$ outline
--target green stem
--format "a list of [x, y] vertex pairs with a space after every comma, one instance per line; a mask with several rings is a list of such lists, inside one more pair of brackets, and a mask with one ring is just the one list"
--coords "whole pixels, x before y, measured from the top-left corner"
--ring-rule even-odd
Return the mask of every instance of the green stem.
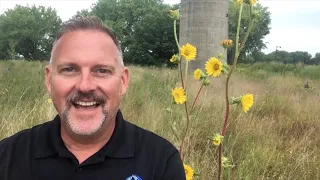
[[[243, 6], [243, 4], [241, 4], [239, 12], [239, 16], [237, 29], [236, 38], [236, 47], [234, 59], [231, 70], [230, 71], [227, 78], [227, 82], [228, 82], [232, 74], [236, 67], [237, 62], [239, 54], [240, 54], [239, 51], [239, 36], [240, 30], [241, 18]], [[228, 85], [227, 83], [226, 86]]]
[[[177, 134], [174, 127], [173, 126], [171, 122], [173, 121], [171, 121], [169, 122], [168, 120], [168, 124], [170, 124], [170, 128], [174, 135], [177, 140], [180, 141], [180, 138]], [[170, 119], [172, 120], [173, 119], [172, 116], [172, 111], [173, 99], [171, 100], [170, 115]]]
[[[187, 133], [188, 133], [190, 121], [189, 114], [187, 106], [187, 101], [184, 103], [185, 107], [186, 114], [187, 120], [187, 124], [184, 134], [183, 134], [181, 143], [180, 148], [180, 155], [182, 162], [184, 158], [183, 148]], [[188, 61], [186, 61], [185, 72], [184, 87], [186, 96], [188, 97], [187, 89], [187, 85], [188, 69]], [[182, 74], [181, 72], [181, 76], [182, 78]], [[180, 63], [181, 65], [181, 60]]]
[[179, 55], [180, 58], [180, 47], [179, 42], [177, 37], [177, 33], [176, 30], [177, 32], [176, 24], [176, 20], [174, 20], [174, 35], [177, 47], [178, 47]]
[[245, 35], [244, 39], [239, 50], [240, 53], [245, 46], [245, 44], [252, 29], [253, 25], [253, 20], [252, 16], [253, 10], [253, 6], [250, 6], [250, 10], [249, 21], [249, 26], [248, 30]]
[[174, 20], [174, 35], [176, 43], [178, 50], [178, 59], [180, 60], [179, 64], [179, 68], [181, 79], [181, 81], [183, 89], [185, 89], [185, 87], [182, 73], [181, 60], [180, 46], [179, 43], [177, 36], [176, 20]]
[[[229, 81], [232, 74], [235, 69], [239, 54], [239, 35], [241, 20], [243, 5], [241, 3], [239, 13], [237, 30], [236, 37], [236, 49], [234, 59], [231, 70], [230, 71], [228, 74], [226, 82], [225, 94], [226, 100], [226, 111], [224, 123], [221, 135], [224, 136], [226, 131], [228, 122], [229, 114], [229, 98], [228, 91]], [[218, 180], [221, 180], [222, 168], [222, 153], [223, 149], [221, 144], [219, 147], [219, 163], [218, 176]]]
[[175, 131], [175, 130], [172, 124], [171, 123], [170, 128], [174, 135], [177, 140], [180, 141], [180, 139], [178, 135]]
[[[180, 157], [183, 162], [184, 157], [183, 152], [183, 150], [184, 142], [188, 131], [190, 122], [188, 109], [187, 108], [187, 104], [185, 101], [185, 107], [187, 119], [187, 124], [186, 129], [182, 137], [182, 139], [179, 150], [180, 154]], [[181, 58], [180, 46], [179, 44], [176, 31], [177, 31], [176, 26], [176, 20], [174, 20], [174, 35], [176, 43], [178, 48], [179, 54], [179, 61], [180, 59], [179, 66], [181, 79], [182, 85], [183, 88], [186, 89], [186, 84], [184, 84], [183, 75], [182, 75]]]
[[185, 109], [187, 118], [187, 124], [186, 128], [182, 137], [182, 139], [179, 150], [181, 159], [183, 161], [184, 158], [183, 151], [184, 142], [186, 138], [187, 133], [189, 129], [190, 120], [189, 115], [188, 109], [187, 106], [187, 102], [185, 102], [184, 105], [185, 105]]

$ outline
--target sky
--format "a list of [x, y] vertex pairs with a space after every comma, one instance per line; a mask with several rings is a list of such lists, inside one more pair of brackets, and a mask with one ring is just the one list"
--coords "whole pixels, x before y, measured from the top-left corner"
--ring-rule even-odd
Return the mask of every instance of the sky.
[[[307, 51], [313, 56], [318, 52], [320, 52], [320, 0], [257, 0], [261, 5], [268, 8], [268, 10], [271, 14], [271, 27], [270, 34], [265, 37], [264, 41], [268, 47], [262, 51], [269, 53], [276, 50], [276, 46], [280, 46], [279, 50], [284, 50], [289, 52], [298, 51]], [[34, 5], [50, 6], [56, 9], [58, 14], [63, 21], [67, 20], [78, 11], [84, 9], [90, 9], [91, 5], [98, 0], [0, 0], [0, 13], [3, 13], [7, 9], [13, 8], [16, 4], [25, 5]], [[164, 0], [165, 3], [169, 3], [171, 4], [180, 2], [180, 0]]]

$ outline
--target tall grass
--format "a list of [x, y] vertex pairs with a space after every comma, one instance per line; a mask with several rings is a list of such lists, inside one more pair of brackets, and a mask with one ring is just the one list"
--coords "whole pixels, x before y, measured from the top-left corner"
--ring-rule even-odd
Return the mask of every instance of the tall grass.
[[[236, 107], [232, 107], [229, 128], [224, 141], [224, 146], [227, 154], [232, 161], [236, 165], [232, 172], [224, 171], [224, 173], [232, 173], [235, 179], [297, 179], [301, 180], [320, 179], [320, 137], [318, 133], [320, 129], [320, 75], [313, 74], [313, 79], [306, 73], [313, 69], [320, 69], [316, 66], [298, 67], [301, 69], [287, 73], [280, 73], [267, 67], [275, 64], [240, 66], [240, 70], [233, 78], [230, 83], [230, 94], [236, 96], [246, 93], [253, 93], [256, 102], [250, 112], [246, 114]], [[48, 96], [45, 91], [44, 80], [44, 64], [37, 62], [17, 62], [9, 61], [0, 63], [0, 140], [21, 130], [49, 120], [55, 116], [55, 111], [52, 104], [47, 102]], [[182, 106], [172, 105], [171, 90], [175, 83], [179, 82], [175, 71], [169, 69], [145, 68], [131, 66], [130, 71], [130, 86], [127, 94], [123, 99], [122, 109], [124, 116], [127, 120], [156, 133], [170, 140], [176, 146], [178, 142], [167, 124], [174, 122], [178, 133], [183, 132], [181, 128], [184, 117]], [[213, 179], [217, 176], [216, 157], [217, 149], [207, 137], [212, 135], [221, 129], [224, 109], [224, 95], [222, 78], [213, 80], [213, 84], [204, 89], [195, 107], [202, 110], [192, 116], [191, 131], [187, 137], [185, 148], [186, 152], [186, 160], [200, 175], [197, 179]], [[190, 78], [191, 87], [188, 93], [196, 93], [200, 85]], [[310, 88], [304, 89], [305, 79], [311, 79]]]

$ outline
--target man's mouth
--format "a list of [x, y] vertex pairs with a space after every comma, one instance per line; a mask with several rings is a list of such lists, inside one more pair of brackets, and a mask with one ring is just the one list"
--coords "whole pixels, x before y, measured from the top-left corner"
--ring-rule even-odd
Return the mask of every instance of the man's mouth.
[[104, 106], [105, 102], [106, 102], [105, 98], [94, 93], [88, 93], [78, 92], [76, 93], [71, 95], [67, 97], [67, 101], [68, 101], [70, 106], [71, 104], [75, 109], [82, 110], [93, 110], [99, 107], [100, 106]]
[[85, 102], [83, 101], [75, 101], [77, 102], [72, 102], [73, 106], [78, 109], [91, 109], [96, 108], [101, 105], [101, 103], [96, 101]]

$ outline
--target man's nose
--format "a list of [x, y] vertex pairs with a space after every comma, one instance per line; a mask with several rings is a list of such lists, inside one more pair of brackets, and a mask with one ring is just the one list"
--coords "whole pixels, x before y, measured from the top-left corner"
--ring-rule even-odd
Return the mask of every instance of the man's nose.
[[80, 91], [84, 92], [88, 92], [92, 91], [96, 89], [96, 83], [94, 81], [94, 76], [93, 78], [90, 72], [83, 72], [81, 75], [77, 84], [77, 89]]

